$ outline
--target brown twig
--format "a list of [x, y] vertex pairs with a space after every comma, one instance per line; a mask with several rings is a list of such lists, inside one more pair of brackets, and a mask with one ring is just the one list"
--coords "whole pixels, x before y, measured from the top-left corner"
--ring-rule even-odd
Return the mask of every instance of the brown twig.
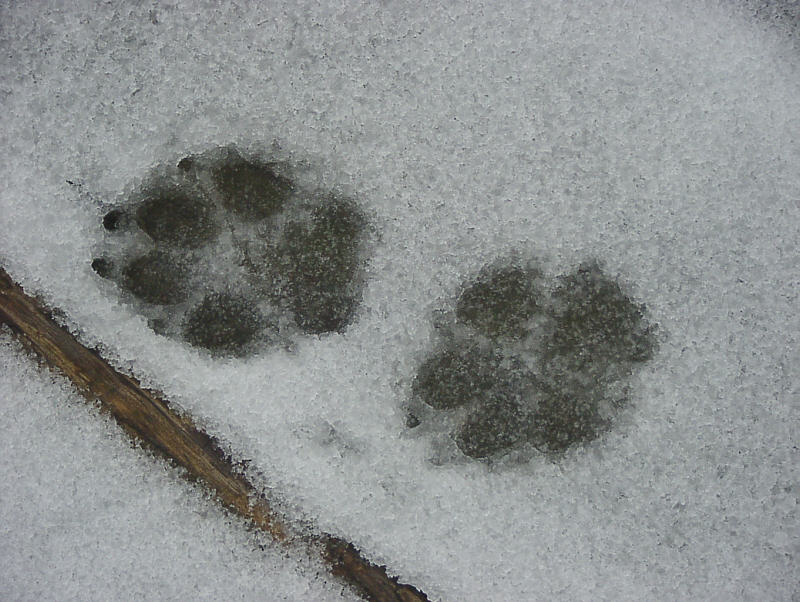
[[[140, 387], [136, 380], [118, 372], [97, 354], [83, 346], [68, 332], [57, 324], [43, 305], [28, 295], [0, 267], [0, 317], [24, 343], [49, 365], [68, 377], [89, 401], [99, 400], [103, 408], [109, 411], [130, 435], [149, 445], [185, 469], [188, 477], [202, 482], [213, 491], [223, 505], [245, 518], [280, 542], [293, 540], [288, 528], [273, 511], [269, 503], [241, 473], [236, 470], [211, 437], [195, 426], [191, 419], [172, 410], [167, 402]], [[332, 573], [349, 584], [368, 600], [402, 602], [427, 600], [425, 594], [388, 576], [385, 568], [370, 563], [348, 542], [323, 533], [310, 540], [312, 547], [321, 546]]]

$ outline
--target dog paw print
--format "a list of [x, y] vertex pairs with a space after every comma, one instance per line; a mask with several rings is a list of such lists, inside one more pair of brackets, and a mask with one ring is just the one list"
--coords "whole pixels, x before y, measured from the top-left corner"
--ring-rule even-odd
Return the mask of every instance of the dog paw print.
[[492, 459], [514, 450], [532, 449], [551, 454], [593, 439], [610, 426], [612, 418], [624, 402], [624, 382], [636, 365], [651, 359], [656, 345], [654, 330], [645, 320], [645, 308], [625, 294], [618, 283], [606, 275], [596, 261], [580, 265], [574, 272], [549, 280], [537, 268], [510, 264], [488, 266], [463, 286], [452, 311], [447, 313], [439, 326], [440, 338], [433, 351], [419, 364], [413, 383], [406, 426], [448, 433], [446, 438], [462, 455], [475, 459]]
[[343, 332], [354, 319], [362, 295], [367, 219], [357, 203], [340, 195], [301, 186], [295, 182], [288, 164], [250, 156], [231, 146], [182, 158], [176, 165], [158, 167], [135, 193], [106, 212], [101, 222], [106, 233], [101, 251], [91, 264], [96, 274], [114, 283], [119, 293], [145, 316], [153, 330], [218, 355], [241, 356], [275, 345], [292, 343], [298, 336]]

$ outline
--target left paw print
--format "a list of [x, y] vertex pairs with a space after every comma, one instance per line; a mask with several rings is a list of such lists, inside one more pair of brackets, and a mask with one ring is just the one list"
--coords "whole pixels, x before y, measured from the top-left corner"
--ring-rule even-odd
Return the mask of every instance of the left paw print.
[[244, 154], [232, 146], [182, 158], [175, 166], [164, 166], [154, 171], [128, 201], [106, 212], [102, 224], [107, 233], [102, 253], [91, 264], [97, 275], [114, 282], [123, 297], [135, 305], [155, 331], [218, 355], [242, 356], [278, 344], [286, 344], [303, 335], [343, 332], [356, 317], [363, 287], [364, 245], [368, 221], [356, 202], [331, 193], [305, 189], [294, 182], [287, 164]]

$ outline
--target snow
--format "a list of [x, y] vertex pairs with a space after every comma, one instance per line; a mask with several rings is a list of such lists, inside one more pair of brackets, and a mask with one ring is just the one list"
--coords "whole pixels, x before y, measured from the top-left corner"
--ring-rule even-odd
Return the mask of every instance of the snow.
[[[2, 8], [0, 92], [3, 99], [0, 205], [0, 261], [18, 282], [64, 312], [67, 324], [83, 341], [188, 411], [238, 458], [251, 460], [253, 474], [292, 514], [354, 542], [369, 557], [437, 599], [791, 599], [797, 589], [798, 517], [798, 251], [800, 232], [800, 65], [790, 30], [723, 2], [544, 1], [535, 3], [349, 3], [191, 4], [35, 3]], [[232, 143], [300, 166], [305, 183], [355, 198], [373, 218], [376, 233], [358, 317], [345, 332], [300, 337], [292, 350], [272, 349], [241, 358], [219, 358], [152, 332], [144, 318], [89, 267], [103, 240], [102, 215], [134, 192], [156, 166]], [[657, 356], [633, 374], [629, 406], [604, 436], [557, 459], [538, 456], [525, 463], [433, 462], [435, 442], [406, 429], [404, 413], [417, 367], [436, 342], [435, 315], [451, 309], [463, 282], [486, 265], [515, 253], [536, 260], [550, 278], [595, 257], [643, 304], [663, 335]], [[39, 458], [68, 431], [54, 408], [29, 437]], [[46, 465], [36, 465], [26, 486], [67, 491]], [[14, 359], [15, 391], [37, 378]], [[8, 521], [26, 524], [27, 509], [3, 502]], [[30, 586], [38, 577], [17, 573]]]
[[257, 600], [330, 600], [357, 599], [333, 579], [326, 579], [322, 562], [304, 557], [300, 550], [280, 550], [268, 537], [251, 532], [243, 521], [224, 512], [203, 490], [184, 481], [178, 470], [132, 446], [126, 434], [109, 418], [85, 402], [65, 379], [42, 370], [11, 337], [5, 327], [0, 334], [0, 394], [4, 400], [0, 417], [2, 467], [0, 556], [3, 562], [0, 596], [5, 600]]

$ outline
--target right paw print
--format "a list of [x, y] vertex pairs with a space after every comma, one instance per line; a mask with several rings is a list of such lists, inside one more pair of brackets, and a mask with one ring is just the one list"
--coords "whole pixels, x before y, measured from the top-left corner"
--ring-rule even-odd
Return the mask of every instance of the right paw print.
[[596, 438], [607, 427], [625, 399], [621, 384], [637, 364], [650, 359], [656, 347], [654, 330], [644, 319], [644, 307], [633, 302], [596, 262], [587, 262], [571, 273], [549, 281], [538, 268], [511, 263], [486, 267], [471, 281], [464, 283], [453, 310], [439, 325], [440, 341], [419, 366], [412, 387], [406, 426], [413, 429], [425, 424], [430, 432], [445, 431], [459, 453], [474, 459], [492, 459], [514, 450], [529, 448], [550, 454]]
[[103, 250], [91, 264], [97, 274], [115, 283], [120, 293], [144, 315], [153, 330], [218, 355], [241, 356], [278, 344], [289, 344], [299, 336], [344, 331], [355, 318], [363, 289], [364, 245], [368, 222], [360, 207], [350, 199], [296, 185], [288, 164], [251, 157], [230, 146], [183, 158], [174, 166], [161, 167], [124, 203], [109, 210], [102, 219], [107, 234]]

